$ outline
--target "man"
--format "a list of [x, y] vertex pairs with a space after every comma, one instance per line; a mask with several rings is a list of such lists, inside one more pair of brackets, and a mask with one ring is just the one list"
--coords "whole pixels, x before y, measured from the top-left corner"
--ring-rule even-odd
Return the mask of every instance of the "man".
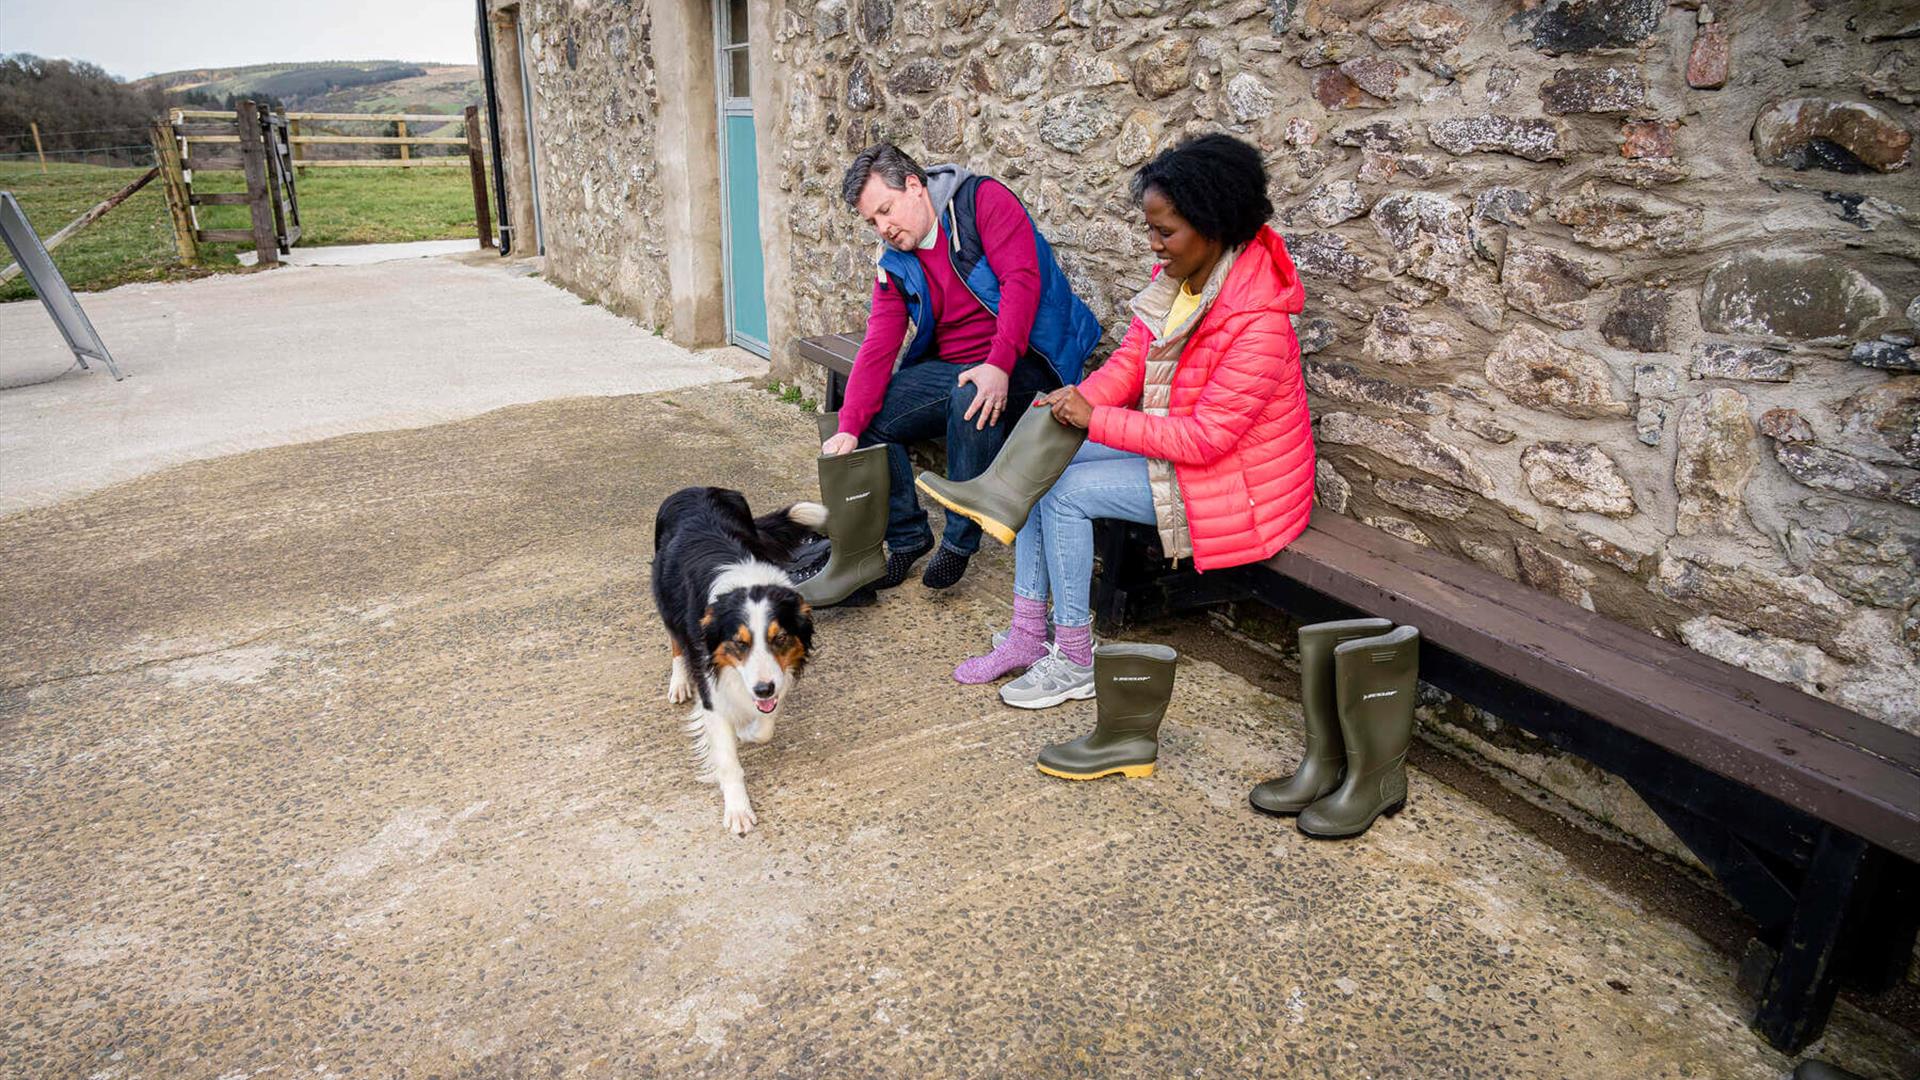
[[[838, 416], [838, 432], [822, 444], [822, 455], [841, 455], [861, 446], [886, 445], [890, 468], [886, 571], [876, 585], [884, 589], [903, 583], [915, 562], [935, 548], [933, 533], [916, 495], [906, 444], [922, 439], [945, 438], [949, 479], [972, 480], [990, 464], [1015, 420], [1036, 394], [1077, 382], [1102, 332], [1093, 312], [1077, 297], [1018, 198], [1001, 183], [952, 164], [925, 170], [893, 144], [879, 143], [858, 154], [843, 177], [842, 196], [883, 240], [866, 330]], [[949, 512], [938, 553], [929, 561], [921, 581], [929, 588], [945, 589], [958, 582], [981, 539], [978, 524]]]

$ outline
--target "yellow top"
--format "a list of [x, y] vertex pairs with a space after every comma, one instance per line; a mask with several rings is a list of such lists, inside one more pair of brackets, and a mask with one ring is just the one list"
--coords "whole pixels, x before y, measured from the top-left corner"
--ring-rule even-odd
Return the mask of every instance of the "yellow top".
[[1171, 304], [1165, 323], [1165, 329], [1170, 332], [1191, 316], [1200, 305], [1201, 297], [1189, 291], [1187, 286], [1184, 282]]

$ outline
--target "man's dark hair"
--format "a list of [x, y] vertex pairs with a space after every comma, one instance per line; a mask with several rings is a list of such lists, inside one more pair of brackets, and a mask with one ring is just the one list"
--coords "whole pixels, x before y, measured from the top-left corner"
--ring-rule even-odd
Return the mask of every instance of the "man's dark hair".
[[1191, 139], [1160, 153], [1137, 172], [1130, 183], [1134, 205], [1139, 206], [1148, 190], [1158, 190], [1200, 234], [1233, 248], [1251, 241], [1274, 212], [1267, 194], [1267, 173], [1257, 148], [1225, 134], [1210, 134]]
[[849, 207], [857, 208], [860, 195], [871, 175], [877, 174], [890, 189], [903, 190], [907, 176], [916, 177], [924, 187], [927, 182], [927, 173], [914, 159], [892, 143], [882, 142], [871, 145], [859, 153], [845, 171], [841, 191], [843, 199]]

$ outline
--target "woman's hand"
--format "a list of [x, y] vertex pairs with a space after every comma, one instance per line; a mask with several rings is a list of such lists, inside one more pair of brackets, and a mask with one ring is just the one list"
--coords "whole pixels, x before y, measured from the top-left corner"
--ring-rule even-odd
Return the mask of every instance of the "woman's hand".
[[1054, 419], [1064, 425], [1084, 429], [1090, 426], [1093, 408], [1076, 387], [1069, 386], [1055, 391], [1036, 401], [1036, 405], [1044, 404], [1051, 408]]
[[836, 456], [850, 452], [857, 448], [858, 438], [852, 434], [838, 433], [823, 442], [821, 452], [821, 456]]

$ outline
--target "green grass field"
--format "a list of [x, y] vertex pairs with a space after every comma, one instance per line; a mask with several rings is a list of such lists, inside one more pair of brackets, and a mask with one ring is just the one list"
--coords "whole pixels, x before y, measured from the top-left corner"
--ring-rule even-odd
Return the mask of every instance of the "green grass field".
[[[298, 247], [465, 238], [474, 236], [475, 227], [470, 178], [465, 167], [426, 167], [414, 169], [312, 169], [296, 180], [304, 231]], [[240, 269], [233, 256], [248, 247], [236, 244], [201, 245], [201, 266], [184, 266], [178, 258], [164, 196], [158, 179], [67, 241], [53, 253], [55, 263], [75, 291], [93, 291], [137, 281], [180, 279]], [[0, 190], [12, 191], [39, 235], [47, 237], [139, 176], [139, 169], [53, 164], [44, 176], [37, 164], [0, 163]], [[245, 206], [199, 207], [201, 228], [246, 228], [250, 220]], [[206, 193], [246, 189], [240, 172], [199, 172], [194, 190]], [[32, 293], [23, 275], [0, 286], [0, 302], [31, 298]]]

